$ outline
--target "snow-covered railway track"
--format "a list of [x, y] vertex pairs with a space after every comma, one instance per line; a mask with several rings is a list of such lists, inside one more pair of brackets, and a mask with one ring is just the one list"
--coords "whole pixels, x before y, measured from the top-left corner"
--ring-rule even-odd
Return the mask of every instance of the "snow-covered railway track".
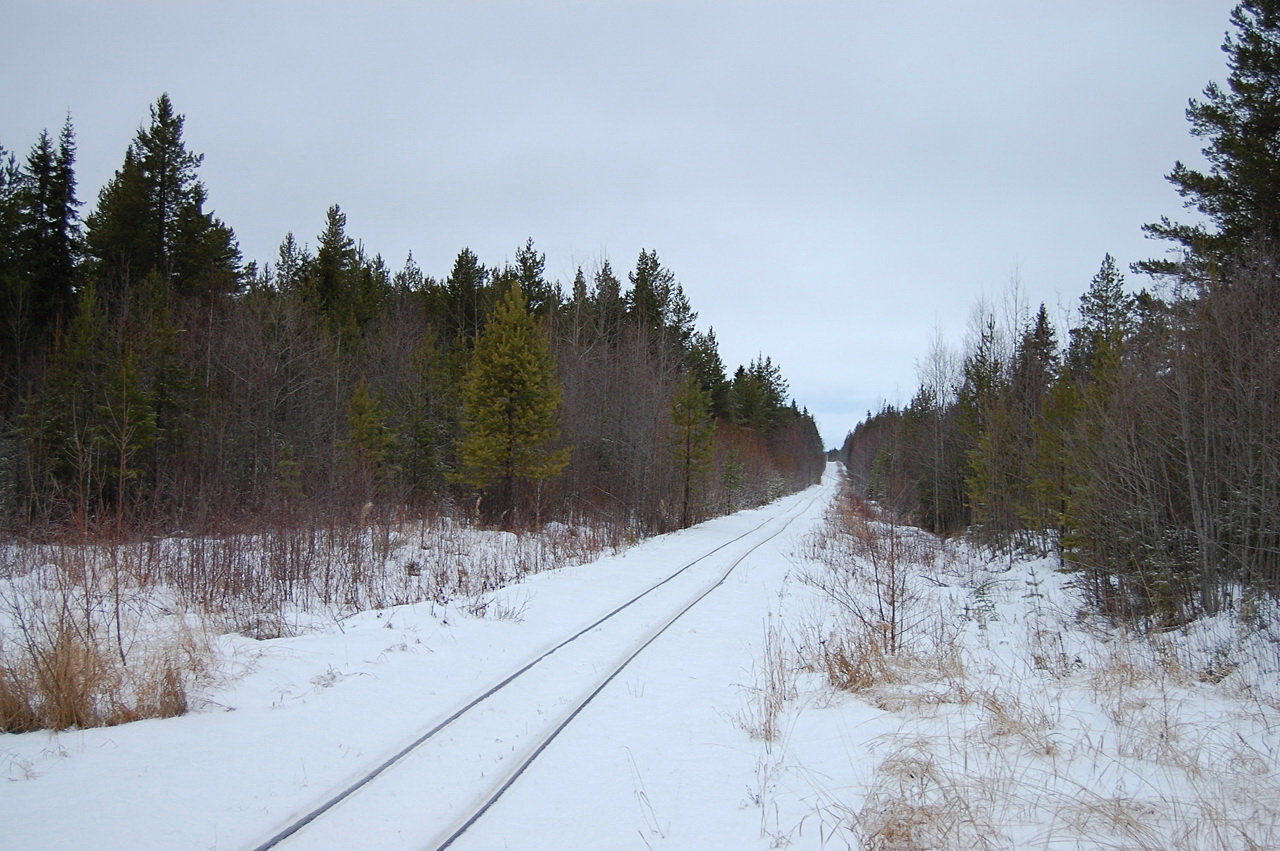
[[[714, 547], [548, 649], [454, 711], [383, 762], [309, 812], [288, 823], [254, 851], [279, 847], [338, 848], [379, 845], [378, 835], [388, 844], [408, 844], [423, 848], [423, 837], [435, 836], [425, 847], [445, 850], [485, 814], [563, 730], [633, 660], [695, 605], [724, 583], [743, 560], [777, 536], [821, 498], [826, 488], [785, 514], [771, 517], [749, 530]], [[439, 794], [440, 777], [452, 780], [446, 794]], [[559, 697], [549, 706], [547, 684]], [[425, 799], [421, 791], [435, 787], [438, 793]], [[510, 733], [493, 739], [494, 727]], [[700, 571], [692, 570], [699, 565], [716, 568]]]

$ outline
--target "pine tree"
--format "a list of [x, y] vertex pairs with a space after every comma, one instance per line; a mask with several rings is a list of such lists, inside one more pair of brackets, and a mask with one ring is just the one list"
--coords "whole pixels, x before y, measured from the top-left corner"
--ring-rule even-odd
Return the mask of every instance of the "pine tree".
[[[1210, 166], [1206, 174], [1177, 161], [1167, 179], [1175, 186], [1185, 205], [1208, 218], [1212, 227], [1174, 223], [1167, 217], [1144, 227], [1149, 236], [1173, 242], [1189, 256], [1199, 276], [1211, 272], [1213, 267], [1236, 258], [1245, 245], [1255, 241], [1274, 243], [1280, 235], [1280, 113], [1280, 0], [1244, 0], [1233, 9], [1230, 19], [1238, 34], [1226, 36], [1222, 49], [1227, 54], [1230, 73], [1226, 90], [1212, 81], [1204, 90], [1204, 100], [1192, 100], [1186, 114], [1194, 136], [1208, 140], [1203, 152]], [[1151, 260], [1135, 265], [1138, 271], [1160, 274], [1177, 271], [1182, 264], [1171, 260]]]
[[673, 463], [680, 492], [680, 529], [692, 525], [696, 514], [695, 496], [711, 470], [715, 421], [712, 411], [710, 394], [703, 388], [698, 376], [691, 371], [684, 375], [672, 402], [670, 443]]
[[504, 516], [510, 524], [519, 510], [517, 490], [528, 483], [538, 483], [559, 476], [569, 461], [570, 448], [552, 448], [559, 438], [558, 411], [562, 399], [548, 344], [525, 305], [525, 298], [518, 284], [506, 294], [478, 340], [463, 390], [463, 436], [458, 448], [462, 466], [455, 480], [478, 489], [498, 488], [490, 502], [490, 515]]

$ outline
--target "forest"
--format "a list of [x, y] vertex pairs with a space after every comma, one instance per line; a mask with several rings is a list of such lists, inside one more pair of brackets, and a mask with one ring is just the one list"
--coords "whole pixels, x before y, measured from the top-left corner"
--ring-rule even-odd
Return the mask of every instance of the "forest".
[[822, 445], [812, 417], [790, 400], [780, 368], [764, 355], [727, 376], [712, 329], [701, 333], [685, 290], [653, 250], [641, 251], [633, 270], [619, 275], [606, 259], [564, 285], [546, 278], [546, 258], [530, 240], [515, 249], [515, 263], [487, 266], [466, 247], [440, 279], [425, 273], [410, 255], [396, 272], [352, 234], [337, 203], [324, 212], [314, 243], [286, 233], [272, 263], [245, 262], [233, 228], [208, 211], [208, 190], [198, 175], [202, 159], [184, 140], [184, 116], [161, 94], [90, 211], [76, 195], [76, 139], [70, 116], [57, 138], [45, 131], [24, 159], [0, 147], [0, 516], [5, 537], [35, 540], [240, 531], [440, 512], [504, 529], [530, 528], [551, 520], [607, 526], [620, 535], [642, 535], [678, 528], [806, 486], [822, 474]]
[[839, 453], [860, 489], [896, 514], [941, 534], [965, 533], [1001, 552], [1058, 552], [1066, 569], [1078, 572], [1096, 606], [1128, 622], [1161, 628], [1234, 607], [1280, 592], [1280, 275], [1278, 260], [1280, 177], [1280, 8], [1273, 2], [1246, 0], [1231, 14], [1235, 31], [1223, 44], [1230, 72], [1226, 87], [1211, 83], [1186, 111], [1193, 136], [1204, 141], [1205, 172], [1178, 162], [1167, 176], [1194, 218], [1187, 224], [1164, 217], [1143, 229], [1169, 249], [1164, 257], [1132, 265], [1147, 285], [1132, 293], [1116, 260], [1107, 254], [1079, 301], [1078, 320], [1065, 330], [1055, 326], [1043, 304], [1034, 312], [1013, 292], [1002, 307], [979, 304], [961, 353], [939, 340], [919, 363], [919, 387], [908, 404], [871, 412], [847, 438]]

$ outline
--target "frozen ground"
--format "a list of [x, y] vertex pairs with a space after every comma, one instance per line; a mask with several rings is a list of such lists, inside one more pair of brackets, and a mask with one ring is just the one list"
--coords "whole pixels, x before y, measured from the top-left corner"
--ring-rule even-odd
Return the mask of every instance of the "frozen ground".
[[[497, 802], [451, 848], [1068, 848], [1275, 847], [1280, 835], [1280, 692], [1268, 618], [1219, 620], [1151, 643], [1121, 636], [1079, 612], [1074, 592], [1049, 561], [989, 563], [968, 549], [921, 544], [919, 564], [902, 566], [913, 591], [898, 656], [880, 665], [881, 680], [851, 692], [830, 688], [821, 659], [832, 635], [851, 629], [847, 612], [816, 589], [829, 561], [855, 567], [823, 519], [836, 485], [831, 472], [822, 485], [767, 506], [651, 540], [591, 564], [536, 574], [484, 598], [487, 606], [417, 604], [367, 611], [292, 637], [263, 640], [228, 634], [215, 640], [222, 673], [192, 713], [100, 729], [0, 736], [0, 845], [7, 848], [251, 849], [347, 787], [475, 696], [683, 565], [734, 541], [535, 668], [512, 686], [278, 848], [433, 848], [624, 659], [735, 564], [727, 579], [654, 640], [575, 717]], [[850, 578], [851, 591], [873, 601], [877, 592], [865, 575]]]

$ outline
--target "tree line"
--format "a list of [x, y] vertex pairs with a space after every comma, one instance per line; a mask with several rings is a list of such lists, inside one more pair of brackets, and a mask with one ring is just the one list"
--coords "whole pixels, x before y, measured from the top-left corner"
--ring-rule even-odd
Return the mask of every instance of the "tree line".
[[653, 250], [642, 250], [633, 269], [620, 278], [608, 261], [577, 272], [568, 289], [546, 276], [546, 259], [530, 239], [515, 251], [515, 262], [489, 267], [464, 247], [443, 279], [427, 275], [410, 255], [397, 272], [350, 234], [340, 206], [330, 206], [313, 246], [288, 233], [272, 263], [244, 262], [233, 229], [206, 209], [209, 194], [199, 176], [202, 156], [187, 149], [183, 117], [162, 94], [87, 216], [76, 194], [74, 131], [69, 117], [58, 139], [42, 133], [24, 161], [0, 147], [0, 508], [11, 532], [214, 530], [260, 523], [347, 522], [373, 511], [449, 511], [512, 528], [553, 519], [611, 523], [639, 534], [685, 526], [719, 512], [764, 501], [817, 480], [824, 460], [814, 419], [794, 403], [778, 367], [764, 355], [727, 376], [713, 331], [700, 332], [685, 290]]
[[1151, 623], [1176, 621], [1218, 611], [1256, 594], [1280, 594], [1280, 266], [1277, 253], [1280, 215], [1280, 1], [1244, 0], [1231, 13], [1235, 33], [1224, 42], [1230, 73], [1226, 88], [1211, 83], [1187, 111], [1193, 135], [1206, 141], [1207, 172], [1178, 163], [1167, 177], [1199, 220], [1186, 225], [1163, 218], [1144, 230], [1172, 245], [1166, 257], [1134, 264], [1133, 272], [1149, 276], [1152, 286], [1131, 294], [1115, 259], [1107, 254], [1079, 302], [1079, 321], [1063, 335], [1042, 305], [1036, 313], [1016, 307], [1000, 319], [990, 307], [979, 310], [963, 355], [954, 354], [940, 341], [921, 365], [920, 387], [909, 403], [870, 414], [847, 438], [840, 452], [856, 484], [890, 509], [940, 533], [966, 533], [1000, 550], [1059, 551], [1067, 568], [1079, 571], [1096, 604], [1105, 611]]

